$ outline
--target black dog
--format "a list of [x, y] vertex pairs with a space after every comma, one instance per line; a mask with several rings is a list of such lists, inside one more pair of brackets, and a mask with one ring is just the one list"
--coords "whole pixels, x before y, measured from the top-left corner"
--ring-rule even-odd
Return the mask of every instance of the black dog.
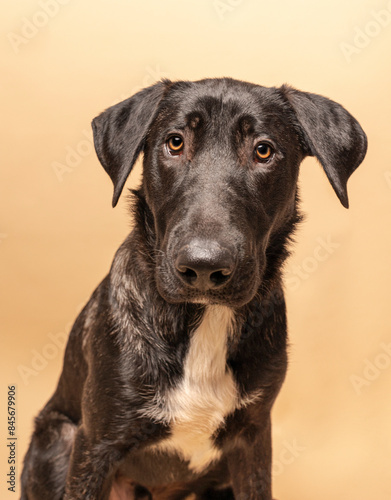
[[194, 82], [159, 82], [101, 113], [92, 123], [97, 156], [114, 183], [114, 206], [138, 155], [144, 153], [144, 174], [141, 188], [133, 192], [135, 227], [116, 254], [111, 271], [96, 290], [71, 330], [63, 370], [56, 392], [38, 416], [22, 474], [22, 500], [97, 499], [124, 500], [136, 498], [174, 500], [189, 498], [204, 499], [271, 500], [271, 434], [270, 411], [286, 373], [286, 322], [281, 273], [282, 264], [288, 255], [287, 244], [300, 217], [298, 209], [297, 181], [300, 163], [307, 154], [317, 157], [342, 204], [348, 206], [346, 181], [366, 155], [366, 137], [358, 123], [342, 106], [318, 95], [298, 91], [288, 87], [268, 88], [229, 79], [211, 79]]

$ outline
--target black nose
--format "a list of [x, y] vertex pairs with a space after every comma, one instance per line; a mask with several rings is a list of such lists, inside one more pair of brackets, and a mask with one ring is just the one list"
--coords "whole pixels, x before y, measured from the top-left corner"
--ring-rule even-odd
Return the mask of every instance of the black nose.
[[175, 262], [175, 266], [178, 272], [179, 277], [187, 284], [202, 291], [220, 287], [228, 282], [234, 270], [235, 262], [231, 251], [227, 248], [221, 245], [216, 241], [194, 239], [180, 248]]

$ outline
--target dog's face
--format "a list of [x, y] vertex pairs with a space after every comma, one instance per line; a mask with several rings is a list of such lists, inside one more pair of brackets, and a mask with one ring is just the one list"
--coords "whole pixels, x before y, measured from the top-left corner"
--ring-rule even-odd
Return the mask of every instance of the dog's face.
[[250, 301], [260, 287], [267, 262], [267, 252], [271, 239], [294, 217], [298, 173], [301, 160], [307, 155], [317, 156], [342, 203], [347, 206], [346, 181], [363, 158], [366, 148], [366, 136], [354, 118], [339, 105], [320, 96], [300, 92], [286, 87], [268, 88], [228, 79], [212, 79], [195, 82], [162, 82], [111, 108], [93, 121], [95, 144], [99, 159], [115, 184], [114, 205], [118, 199], [129, 172], [140, 151], [144, 150], [144, 170], [143, 185], [147, 203], [153, 215], [156, 237], [156, 281], [159, 292], [169, 302], [197, 302], [240, 306]]
[[144, 149], [144, 179], [147, 201], [154, 215], [158, 249], [156, 278], [159, 291], [167, 301], [203, 301], [236, 305], [248, 302], [259, 288], [266, 262], [265, 251], [274, 228], [293, 213], [299, 163], [303, 157], [297, 132], [292, 125], [292, 112], [272, 90], [256, 86], [246, 86], [239, 82], [231, 83], [228, 87], [222, 82], [210, 81], [174, 86], [161, 105], [160, 110], [150, 129]]

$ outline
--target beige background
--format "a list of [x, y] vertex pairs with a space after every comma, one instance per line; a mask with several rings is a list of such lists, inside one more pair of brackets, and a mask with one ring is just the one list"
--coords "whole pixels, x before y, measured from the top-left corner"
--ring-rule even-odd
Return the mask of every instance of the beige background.
[[[90, 120], [101, 110], [160, 78], [189, 79], [226, 75], [269, 86], [288, 82], [301, 89], [323, 94], [343, 104], [361, 123], [369, 138], [369, 150], [365, 161], [349, 182], [350, 211], [343, 209], [314, 159], [307, 159], [302, 166], [300, 184], [306, 221], [299, 230], [294, 256], [287, 263], [287, 292], [291, 344], [290, 371], [274, 410], [274, 494], [279, 500], [391, 499], [391, 337], [390, 322], [391, 104], [391, 3], [386, 1], [312, 1], [201, 0], [129, 1], [25, 0], [1, 3], [1, 79], [2, 93], [0, 202], [1, 316], [0, 464], [1, 498], [17, 498], [6, 490], [6, 385], [18, 385], [18, 459], [22, 460], [32, 428], [33, 418], [54, 390], [61, 368], [64, 338], [83, 303], [108, 270], [114, 253], [131, 225], [123, 198], [116, 210], [111, 209], [112, 186], [91, 148]], [[140, 163], [129, 179], [128, 186], [138, 185]], [[319, 245], [329, 240], [333, 245], [318, 253]], [[42, 6], [51, 4], [50, 18]], [[388, 354], [382, 344], [390, 344]]]

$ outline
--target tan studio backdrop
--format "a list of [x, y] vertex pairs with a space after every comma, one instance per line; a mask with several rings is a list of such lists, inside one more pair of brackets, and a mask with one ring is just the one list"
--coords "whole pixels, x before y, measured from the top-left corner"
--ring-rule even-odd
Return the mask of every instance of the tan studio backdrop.
[[[289, 374], [273, 410], [274, 474], [274, 496], [280, 500], [391, 500], [391, 375], [390, 264], [391, 234], [391, 4], [390, 0], [268, 1], [246, 0], [83, 0], [22, 0], [0, 3], [1, 32], [1, 117], [0, 248], [1, 272], [0, 498], [5, 500], [19, 498], [21, 465], [36, 414], [53, 392], [60, 373], [65, 342], [71, 324], [93, 290], [108, 271], [113, 255], [131, 227], [124, 196], [115, 210], [111, 208], [112, 184], [97, 159], [92, 146], [91, 119], [105, 108], [162, 78], [181, 79], [228, 76], [270, 86], [288, 83], [300, 89], [319, 93], [343, 104], [361, 123], [370, 141], [366, 159], [349, 181], [350, 210], [343, 209], [315, 158], [307, 158], [302, 165], [300, 180], [302, 206], [308, 217], [299, 229], [294, 253], [286, 265], [286, 287], [291, 348]], [[7, 443], [7, 386], [17, 387], [17, 467], [16, 494], [7, 489], [9, 447]], [[140, 161], [128, 180], [127, 187], [137, 186], [140, 179]]]

